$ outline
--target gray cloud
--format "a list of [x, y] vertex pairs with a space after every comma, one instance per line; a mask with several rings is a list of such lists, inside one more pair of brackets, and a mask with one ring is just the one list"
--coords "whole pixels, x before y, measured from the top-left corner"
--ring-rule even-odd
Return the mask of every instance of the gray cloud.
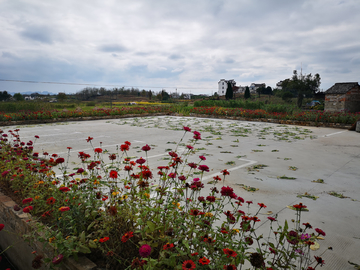
[[[22, 0], [17, 1], [5, 0], [0, 5], [0, 58], [0, 78], [7, 79], [60, 81], [105, 84], [157, 86], [173, 86], [179, 89], [193, 87], [200, 93], [209, 93], [216, 90], [219, 78], [234, 79], [241, 85], [248, 85], [254, 82], [263, 82], [274, 87], [276, 82], [290, 77], [293, 70], [302, 67], [305, 73], [320, 74], [322, 83], [321, 88], [327, 89], [337, 81], [359, 80], [360, 68], [360, 39], [357, 34], [360, 30], [360, 17], [353, 15], [360, 12], [358, 0], [341, 1], [337, 0], [299, 1], [277, 0], [268, 1], [256, 0], [214, 0], [184, 1], [146, 0], [113, 2], [93, 0], [83, 1], [62, 0], [56, 3], [39, 0], [28, 1]], [[21, 84], [16, 85], [21, 92]]]

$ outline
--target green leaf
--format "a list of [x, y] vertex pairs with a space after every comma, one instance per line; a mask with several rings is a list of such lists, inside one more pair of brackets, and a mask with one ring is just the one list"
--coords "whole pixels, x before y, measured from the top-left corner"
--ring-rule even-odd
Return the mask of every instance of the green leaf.
[[85, 231], [83, 231], [80, 235], [80, 241], [83, 243], [85, 243]]
[[184, 246], [188, 249], [189, 249], [189, 247], [188, 242], [184, 239], [183, 238], [182, 242]]
[[79, 244], [78, 249], [79, 252], [84, 253], [91, 253], [91, 251], [88, 247], [81, 244]]
[[152, 232], [155, 230], [155, 225], [156, 227], [155, 223], [154, 223], [151, 221], [147, 221], [147, 225], [149, 228], [151, 233]]
[[91, 240], [90, 239], [89, 243], [88, 243], [90, 248], [97, 248], [97, 246], [95, 242]]

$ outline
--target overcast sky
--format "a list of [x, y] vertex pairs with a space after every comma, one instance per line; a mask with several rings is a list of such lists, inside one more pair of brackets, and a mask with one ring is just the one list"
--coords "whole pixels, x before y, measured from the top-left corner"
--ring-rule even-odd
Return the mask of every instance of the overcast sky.
[[[337, 82], [358, 82], [360, 75], [360, 0], [128, 0], [0, 0], [0, 91], [17, 92], [40, 91], [75, 93], [88, 85], [109, 88], [126, 86], [159, 91], [163, 88], [170, 92], [199, 93], [210, 94], [216, 91], [219, 79], [234, 79], [238, 85], [245, 86], [254, 83], [264, 83], [274, 88], [278, 81], [291, 77], [294, 69], [300, 70], [301, 66], [304, 73], [319, 73], [321, 78], [321, 89], [326, 90]], [[78, 85], [10, 82], [1, 80], [52, 82], [86, 84]]]

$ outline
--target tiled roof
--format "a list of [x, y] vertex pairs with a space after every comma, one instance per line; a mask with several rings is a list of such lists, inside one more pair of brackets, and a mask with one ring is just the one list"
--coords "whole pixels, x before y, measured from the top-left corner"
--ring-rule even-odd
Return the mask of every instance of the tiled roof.
[[325, 90], [325, 94], [342, 94], [347, 92], [354, 87], [358, 86], [360, 87], [358, 83], [356, 82], [348, 82], [344, 83], [335, 83], [335, 85], [334, 85], [326, 91]]

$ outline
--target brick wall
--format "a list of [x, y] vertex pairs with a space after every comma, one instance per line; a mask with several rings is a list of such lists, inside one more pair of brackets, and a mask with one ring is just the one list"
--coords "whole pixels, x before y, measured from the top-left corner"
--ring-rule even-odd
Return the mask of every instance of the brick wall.
[[360, 111], [360, 87], [356, 86], [350, 90], [346, 93], [342, 94], [326, 94], [325, 97], [325, 111], [338, 112], [336, 111], [356, 112]]

